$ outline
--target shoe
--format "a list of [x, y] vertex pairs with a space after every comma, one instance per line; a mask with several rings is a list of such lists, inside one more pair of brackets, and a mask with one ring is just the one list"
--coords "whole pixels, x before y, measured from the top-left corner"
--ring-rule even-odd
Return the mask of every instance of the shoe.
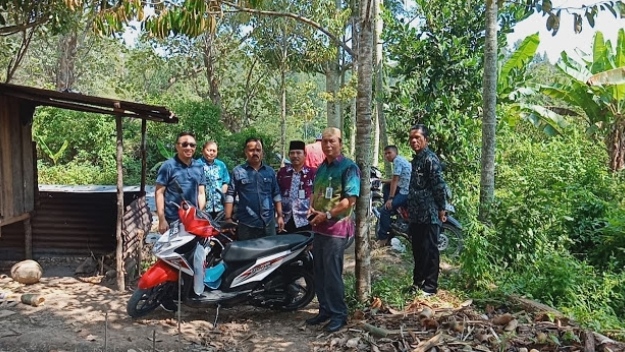
[[319, 314], [312, 318], [310, 318], [305, 321], [307, 325], [318, 325], [325, 322], [330, 319], [330, 316], [328, 316]]
[[330, 333], [335, 332], [339, 330], [346, 325], [346, 321], [344, 320], [331, 320], [325, 327], [325, 331]]
[[436, 295], [436, 292], [430, 292], [422, 290], [420, 293], [420, 296], [425, 298], [430, 297], [432, 297]]
[[178, 309], [178, 305], [172, 300], [163, 300], [160, 305], [165, 311], [170, 312], [177, 312]]

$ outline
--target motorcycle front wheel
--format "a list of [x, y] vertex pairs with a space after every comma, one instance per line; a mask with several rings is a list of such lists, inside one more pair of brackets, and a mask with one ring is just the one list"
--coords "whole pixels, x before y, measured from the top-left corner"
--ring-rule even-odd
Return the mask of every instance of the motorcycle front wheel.
[[132, 295], [127, 304], [127, 313], [134, 318], [145, 316], [157, 308], [165, 296], [171, 295], [175, 290], [175, 283], [171, 282], [165, 282], [149, 289], [137, 289]]
[[306, 306], [312, 301], [315, 295], [314, 280], [312, 272], [303, 268], [293, 271], [289, 277], [289, 282], [286, 283], [286, 291], [290, 299], [289, 303], [275, 307], [279, 310], [284, 311], [292, 311], [297, 310]]
[[457, 257], [462, 250], [463, 246], [463, 237], [462, 230], [447, 222], [442, 224], [441, 232], [439, 236], [438, 248], [440, 253], [452, 258]]

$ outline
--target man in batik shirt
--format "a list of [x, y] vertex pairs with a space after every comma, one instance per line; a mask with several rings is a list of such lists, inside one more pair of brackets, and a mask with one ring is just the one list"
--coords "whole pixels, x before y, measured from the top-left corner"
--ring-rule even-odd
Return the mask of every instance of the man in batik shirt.
[[319, 304], [319, 314], [305, 322], [310, 325], [317, 325], [329, 320], [324, 329], [328, 332], [333, 332], [339, 330], [346, 324], [347, 314], [347, 308], [344, 297], [344, 284], [342, 276], [343, 269], [344, 251], [349, 238], [354, 235], [355, 224], [354, 217], [354, 206], [360, 194], [360, 171], [357, 165], [351, 160], [343, 156], [341, 152], [342, 147], [341, 130], [330, 126], [322, 132], [322, 148], [326, 158], [317, 171], [313, 185], [313, 195], [310, 214], [312, 228], [315, 233], [313, 247], [315, 289]]
[[429, 132], [425, 125], [419, 124], [411, 128], [409, 138], [410, 145], [415, 153], [412, 163], [412, 170], [407, 203], [410, 221], [409, 228], [409, 233], [411, 237], [414, 261], [413, 284], [408, 290], [415, 292], [420, 291], [424, 296], [436, 295], [438, 287], [439, 265], [440, 260], [438, 248], [438, 241], [441, 225], [446, 221], [445, 200], [445, 184], [442, 174], [441, 164], [435, 153], [428, 148]]
[[311, 227], [307, 219], [310, 206], [310, 200], [312, 193], [313, 180], [315, 179], [316, 168], [310, 168], [304, 164], [306, 156], [305, 149], [305, 143], [302, 141], [291, 141], [289, 147], [289, 160], [292, 162], [283, 167], [278, 171], [277, 178], [282, 197], [282, 208], [285, 225], [285, 231], [288, 233], [310, 230]]
[[202, 148], [202, 157], [197, 160], [202, 167], [207, 180], [206, 191], [206, 206], [204, 210], [209, 213], [214, 218], [221, 212], [223, 211], [223, 202], [230, 180], [230, 176], [226, 166], [221, 160], [217, 159], [218, 149], [217, 143], [213, 141], [207, 141]]

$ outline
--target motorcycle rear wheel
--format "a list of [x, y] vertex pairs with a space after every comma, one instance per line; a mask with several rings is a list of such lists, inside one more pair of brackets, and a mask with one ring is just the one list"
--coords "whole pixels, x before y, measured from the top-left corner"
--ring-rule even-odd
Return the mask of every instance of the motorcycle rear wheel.
[[442, 224], [441, 232], [439, 236], [438, 248], [440, 253], [452, 258], [458, 257], [463, 248], [463, 237], [462, 230], [447, 222]]
[[165, 282], [149, 289], [137, 289], [132, 295], [127, 304], [127, 312], [131, 317], [136, 318], [144, 316], [155, 310], [160, 304], [165, 295], [171, 294], [172, 290], [174, 289], [175, 283], [169, 282]]
[[[440, 255], [445, 255], [450, 258], [455, 258], [460, 254], [463, 248], [463, 237], [462, 230], [447, 222], [442, 224], [441, 231], [439, 235], [438, 247]], [[392, 233], [393, 237], [397, 237], [403, 240], [404, 244], [411, 249], [412, 247], [410, 236], [402, 232], [395, 233]]]
[[315, 295], [313, 272], [302, 268], [291, 273], [290, 278], [290, 282], [286, 283], [287, 291], [292, 300], [286, 305], [274, 307], [277, 309], [283, 311], [294, 311], [302, 308], [308, 305], [313, 299]]

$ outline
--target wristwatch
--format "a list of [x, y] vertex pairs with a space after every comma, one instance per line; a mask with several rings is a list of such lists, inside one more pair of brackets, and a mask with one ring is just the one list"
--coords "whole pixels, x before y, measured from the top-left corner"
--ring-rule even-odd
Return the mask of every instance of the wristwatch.
[[332, 216], [330, 212], [331, 211], [328, 211], [324, 214], [326, 215], [326, 219], [329, 220], [333, 217]]

